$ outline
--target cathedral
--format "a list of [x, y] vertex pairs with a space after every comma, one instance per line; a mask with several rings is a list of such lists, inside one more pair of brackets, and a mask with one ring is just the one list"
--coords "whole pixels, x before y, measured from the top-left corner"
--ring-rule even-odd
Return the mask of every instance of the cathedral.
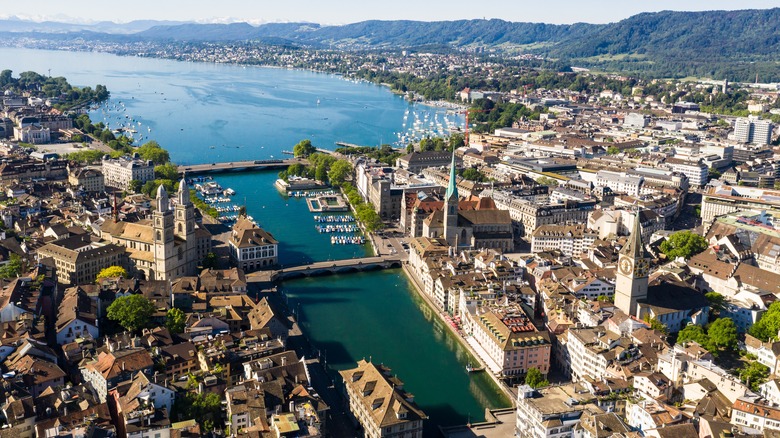
[[665, 325], [671, 333], [677, 332], [689, 324], [703, 325], [707, 323], [709, 316], [709, 304], [703, 293], [691, 288], [688, 284], [660, 276], [655, 276], [651, 282], [649, 272], [651, 258], [644, 247], [641, 234], [641, 222], [638, 211], [632, 232], [619, 254], [616, 279], [615, 296], [615, 306], [626, 314], [641, 319], [655, 319]]
[[142, 273], [147, 280], [171, 280], [184, 276], [196, 275], [198, 265], [211, 250], [211, 235], [207, 230], [196, 226], [194, 207], [190, 199], [189, 187], [183, 178], [177, 191], [173, 209], [167, 192], [162, 185], [158, 188], [151, 220], [144, 220], [137, 222], [129, 222], [113, 220], [106, 221], [101, 228], [101, 237], [115, 244], [124, 246], [130, 262], [137, 273]]
[[453, 152], [448, 186], [446, 191], [443, 210], [434, 211], [423, 222], [423, 236], [431, 238], [443, 237], [447, 242], [449, 246], [461, 248], [488, 249], [496, 249], [506, 252], [511, 252], [514, 247], [514, 241], [512, 221], [508, 211], [497, 209], [491, 198], [480, 198], [473, 210], [464, 210], [459, 208], [460, 202], [457, 185], [457, 178], [454, 152]]

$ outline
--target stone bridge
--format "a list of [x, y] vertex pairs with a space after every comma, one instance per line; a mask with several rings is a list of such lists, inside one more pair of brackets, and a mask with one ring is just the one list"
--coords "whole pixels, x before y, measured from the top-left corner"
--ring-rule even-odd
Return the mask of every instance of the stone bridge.
[[369, 257], [341, 260], [317, 262], [311, 264], [291, 267], [276, 270], [258, 271], [246, 275], [247, 282], [272, 282], [287, 279], [321, 275], [325, 275], [381, 269], [400, 268], [403, 260], [401, 255], [384, 255], [386, 256]]

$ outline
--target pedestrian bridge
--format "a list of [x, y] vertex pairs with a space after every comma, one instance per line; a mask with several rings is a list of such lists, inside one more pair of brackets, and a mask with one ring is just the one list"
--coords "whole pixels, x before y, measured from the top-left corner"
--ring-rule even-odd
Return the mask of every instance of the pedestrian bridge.
[[355, 272], [381, 269], [400, 268], [402, 265], [402, 257], [399, 255], [387, 255], [385, 256], [369, 257], [330, 261], [316, 262], [311, 264], [298, 266], [288, 267], [276, 270], [259, 271], [247, 274], [247, 282], [271, 282], [294, 278]]

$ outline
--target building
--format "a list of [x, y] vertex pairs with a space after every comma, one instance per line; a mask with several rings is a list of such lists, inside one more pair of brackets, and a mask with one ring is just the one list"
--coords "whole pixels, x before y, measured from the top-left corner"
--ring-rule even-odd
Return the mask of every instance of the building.
[[278, 242], [272, 235], [256, 225], [245, 216], [240, 216], [232, 228], [232, 231], [228, 242], [230, 249], [231, 258], [240, 268], [246, 272], [251, 272], [259, 269], [277, 265], [278, 261]]
[[551, 224], [585, 223], [589, 212], [594, 209], [597, 204], [597, 200], [577, 201], [565, 201], [561, 203], [553, 204], [524, 199], [518, 199], [507, 193], [499, 192], [494, 192], [493, 199], [497, 208], [508, 211], [513, 225], [514, 235], [521, 238], [528, 239], [539, 226]]
[[126, 348], [114, 350], [112, 347], [109, 352], [102, 352], [94, 359], [83, 366], [81, 370], [83, 381], [90, 386], [101, 402], [106, 402], [108, 395], [108, 391], [120, 383], [130, 379], [134, 375], [139, 372], [150, 372], [153, 366], [152, 356], [143, 348]]
[[94, 339], [99, 339], [99, 329], [98, 306], [97, 301], [90, 298], [80, 287], [76, 286], [66, 290], [62, 301], [58, 309], [55, 327], [57, 343], [63, 345], [74, 341], [76, 338], [88, 336]]
[[598, 233], [588, 229], [584, 224], [577, 224], [573, 225], [543, 225], [537, 228], [532, 235], [531, 244], [531, 252], [536, 253], [554, 250], [559, 250], [565, 255], [571, 257], [578, 257], [591, 248], [594, 242], [598, 237]]
[[356, 368], [339, 371], [344, 383], [350, 410], [356, 419], [364, 429], [364, 435], [371, 438], [388, 437], [423, 438], [423, 422], [428, 418], [425, 414], [416, 404], [412, 395], [403, 390], [403, 382], [390, 374], [390, 369], [384, 366], [361, 360]]
[[416, 151], [398, 158], [396, 164], [399, 168], [408, 170], [409, 172], [417, 174], [429, 167], [444, 167], [450, 164], [450, 156], [451, 154], [445, 151], [436, 151], [416, 152]]
[[740, 143], [749, 143], [759, 145], [766, 145], [771, 143], [772, 138], [773, 124], [769, 121], [750, 117], [748, 118], [740, 118], [736, 120], [734, 127], [734, 140]]
[[650, 121], [649, 116], [639, 113], [630, 113], [625, 116], [623, 124], [624, 127], [633, 128], [644, 128], [648, 126]]
[[644, 182], [644, 177], [639, 175], [635, 175], [624, 172], [615, 172], [603, 170], [597, 171], [595, 185], [597, 187], [609, 187], [614, 193], [624, 193], [633, 196], [639, 196]]
[[548, 333], [537, 329], [526, 314], [520, 308], [515, 311], [501, 309], [500, 311], [487, 311], [473, 316], [474, 321], [472, 335], [474, 339], [488, 356], [487, 364], [491, 371], [505, 379], [515, 379], [525, 375], [530, 368], [536, 368], [546, 377], [550, 367], [551, 342]]
[[125, 248], [131, 265], [148, 280], [171, 280], [184, 276], [191, 276], [197, 274], [197, 266], [211, 250], [211, 234], [202, 227], [196, 227], [194, 207], [190, 199], [190, 193], [186, 181], [181, 179], [177, 193], [175, 207], [171, 210], [171, 204], [166, 191], [162, 185], [158, 188], [151, 220], [135, 222], [108, 220], [101, 227], [101, 236], [112, 243]]
[[711, 223], [718, 216], [737, 212], [743, 210], [754, 210], [759, 211], [763, 210], [780, 208], [780, 191], [776, 190], [764, 189], [742, 186], [733, 186], [724, 184], [716, 187], [708, 187], [702, 195], [702, 200], [701, 215], [703, 223]]
[[102, 170], [105, 180], [105, 186], [126, 190], [130, 187], [130, 181], [138, 181], [142, 184], [155, 179], [154, 172], [154, 163], [150, 160], [143, 160], [139, 158], [138, 153], [133, 156], [124, 156], [117, 159], [112, 159], [107, 155], [103, 157], [102, 164]]
[[91, 193], [99, 193], [105, 191], [104, 175], [100, 170], [83, 167], [68, 170], [68, 180], [69, 184], [75, 187], [80, 187], [85, 191]]
[[621, 249], [619, 257], [615, 292], [616, 290], [615, 305], [627, 315], [635, 315], [637, 310], [637, 300], [647, 299], [649, 268], [650, 257], [643, 245], [641, 235], [641, 221], [637, 212], [632, 232], [625, 246]]
[[52, 242], [38, 249], [37, 256], [39, 261], [46, 258], [53, 259], [56, 267], [58, 281], [63, 284], [88, 284], [93, 282], [102, 269], [112, 266], [128, 266], [124, 248], [111, 243], [105, 243], [91, 242], [89, 235], [77, 235], [68, 238]]
[[746, 396], [738, 399], [733, 405], [732, 410], [731, 420], [733, 424], [747, 428], [754, 429], [762, 432], [775, 431], [780, 431], [780, 408], [774, 405], [764, 402], [757, 396]]
[[670, 169], [671, 171], [683, 174], [687, 177], [690, 185], [697, 187], [701, 187], [707, 184], [709, 175], [709, 167], [701, 161], [692, 161], [675, 158], [667, 158], [665, 161], [666, 167]]
[[587, 403], [581, 390], [577, 390], [574, 385], [556, 386], [550, 386], [536, 391], [525, 384], [518, 387], [517, 416], [515, 436], [523, 438], [572, 438], [575, 427], [579, 425], [584, 410], [599, 414], [603, 412], [593, 405]]

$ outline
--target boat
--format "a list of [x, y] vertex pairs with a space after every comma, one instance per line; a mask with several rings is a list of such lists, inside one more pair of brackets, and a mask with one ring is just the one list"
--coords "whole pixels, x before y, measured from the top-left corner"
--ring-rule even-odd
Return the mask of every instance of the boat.
[[233, 188], [228, 188], [222, 193], [226, 196], [232, 196], [236, 194], [235, 190], [231, 189]]
[[486, 369], [483, 367], [473, 367], [470, 362], [466, 367], [467, 374], [468, 373], [470, 373], [483, 371]]

